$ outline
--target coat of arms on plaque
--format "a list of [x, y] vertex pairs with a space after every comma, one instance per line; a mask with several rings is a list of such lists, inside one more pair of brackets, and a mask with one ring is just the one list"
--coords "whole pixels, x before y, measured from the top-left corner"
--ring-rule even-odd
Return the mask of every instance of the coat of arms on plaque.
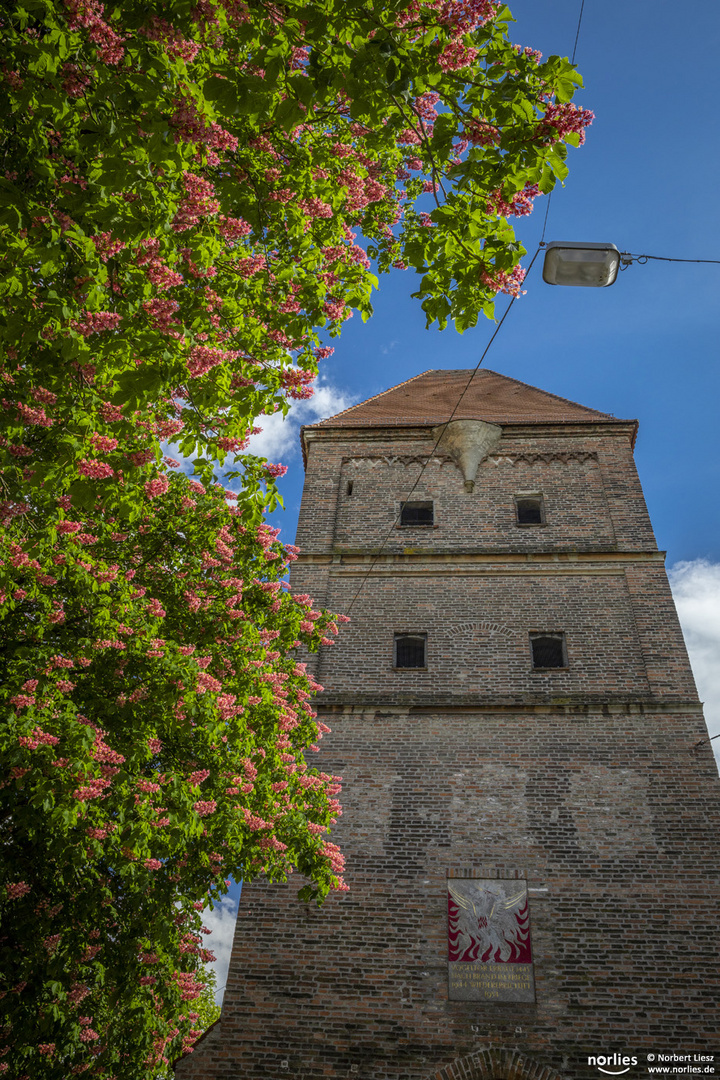
[[504, 1001], [535, 1001], [530, 932], [530, 919], [526, 881], [516, 880], [455, 878], [448, 882], [448, 935], [449, 995], [451, 1000]]

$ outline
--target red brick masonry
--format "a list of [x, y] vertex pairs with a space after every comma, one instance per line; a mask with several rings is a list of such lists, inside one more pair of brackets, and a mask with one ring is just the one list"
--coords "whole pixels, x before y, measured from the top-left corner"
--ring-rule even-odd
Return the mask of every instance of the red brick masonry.
[[[222, 1019], [175, 1072], [181, 1080], [321, 1080], [580, 1080], [601, 1075], [587, 1056], [620, 1052], [638, 1056], [628, 1080], [646, 1076], [645, 1052], [714, 1053], [720, 1076], [718, 860], [720, 841], [720, 786], [705, 727], [664, 570], [631, 456], [635, 425], [569, 403], [495, 375], [472, 394], [465, 412], [503, 426], [502, 440], [480, 466], [472, 494], [451, 457], [433, 454], [435, 440], [408, 397], [405, 416], [375, 427], [367, 404], [324, 423], [305, 430], [308, 465], [298, 536], [302, 552], [292, 587], [353, 618], [336, 645], [314, 661], [321, 684], [320, 714], [333, 730], [323, 741], [318, 767], [344, 776], [343, 815], [331, 837], [345, 852], [350, 892], [330, 899], [321, 910], [297, 903], [297, 887], [255, 883], [244, 889]], [[535, 1004], [448, 1001], [447, 987], [447, 874], [527, 879], [536, 993]], [[533, 671], [528, 634], [543, 631], [566, 634], [568, 669]], [[394, 633], [427, 633], [427, 670], [393, 669]], [[434, 501], [435, 526], [397, 527], [399, 505], [420, 476], [412, 499]], [[543, 494], [546, 524], [517, 526], [514, 496]], [[428, 385], [416, 409], [445, 392], [437, 372]], [[485, 408], [482, 386], [501, 404]]]

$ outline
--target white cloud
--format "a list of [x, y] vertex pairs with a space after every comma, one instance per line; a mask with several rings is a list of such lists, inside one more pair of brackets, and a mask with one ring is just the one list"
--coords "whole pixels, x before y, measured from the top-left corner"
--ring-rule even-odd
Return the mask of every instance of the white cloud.
[[220, 1005], [223, 999], [234, 935], [238, 906], [237, 898], [225, 896], [212, 910], [208, 907], [202, 912], [203, 923], [212, 932], [203, 940], [203, 946], [211, 950], [216, 956], [215, 962], [205, 966], [216, 971], [216, 1003]]
[[[720, 732], [720, 564], [712, 563], [703, 558], [691, 561], [678, 563], [668, 569], [668, 573], [699, 694], [705, 705], [705, 715], [711, 737]], [[720, 737], [713, 744], [717, 757], [720, 762]]]
[[[356, 399], [333, 386], [318, 380], [315, 385], [315, 393], [311, 399], [292, 402], [290, 411], [285, 418], [281, 412], [256, 418], [255, 425], [263, 430], [250, 438], [247, 452], [264, 458], [273, 463], [278, 463], [295, 455], [299, 450], [299, 433], [301, 425], [312, 424], [341, 412], [355, 403]], [[179, 462], [180, 469], [189, 476], [194, 475], [194, 462], [197, 455], [184, 456], [174, 443], [162, 443], [162, 452]], [[229, 468], [232, 462], [232, 455], [228, 455], [225, 465]], [[229, 486], [237, 491], [237, 482]], [[217, 468], [216, 475], [223, 471]]]
[[312, 424], [343, 411], [353, 404], [355, 400], [336, 387], [318, 380], [315, 385], [315, 394], [310, 400], [294, 401], [286, 418], [280, 413], [257, 418], [255, 425], [263, 429], [261, 433], [251, 437], [248, 449], [249, 453], [256, 454], [276, 463], [298, 451], [299, 447], [299, 430], [302, 425]]
[[381, 346], [380, 351], [382, 355], [387, 355], [394, 351], [395, 347], [401, 343], [397, 340], [393, 340], [387, 344]]

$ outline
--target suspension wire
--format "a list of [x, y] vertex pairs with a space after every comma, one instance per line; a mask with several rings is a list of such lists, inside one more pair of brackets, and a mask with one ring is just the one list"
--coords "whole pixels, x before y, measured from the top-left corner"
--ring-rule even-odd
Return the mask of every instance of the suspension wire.
[[[580, 31], [584, 12], [585, 0], [582, 0], [577, 26], [573, 50], [572, 54], [571, 63], [574, 64], [575, 60]], [[539, 243], [541, 247], [544, 245], [550, 207], [553, 191], [548, 194], [546, 208], [543, 224], [541, 237]]]
[[[430, 454], [422, 465], [419, 473], [404, 501], [408, 501], [420, 482], [439, 445], [447, 426], [454, 418], [473, 380], [498, 334], [519, 294], [512, 296], [505, 310], [458, 399], [448, 420], [439, 426], [441, 430]], [[369, 577], [373, 571], [388, 541], [400, 519], [399, 513], [393, 521], [361, 582], [346, 612], [350, 613]], [[548, 196], [540, 241], [537, 249], [527, 269], [524, 280], [526, 280], [540, 252], [545, 246], [545, 238], [552, 195], [551, 191]], [[582, 0], [575, 37], [571, 63], [574, 63], [586, 0]]]
[[[419, 473], [413, 485], [403, 501], [408, 501], [420, 482], [438, 447], [448, 424], [453, 420], [473, 380], [498, 334], [519, 294], [513, 295], [484, 350], [476, 366], [471, 373], [469, 378], [458, 399], [448, 420], [441, 422], [439, 426], [441, 430], [429, 455], [422, 465]], [[397, 514], [382, 541], [350, 604], [345, 610], [349, 615], [352, 609], [375, 566], [400, 519], [400, 514]], [[539, 245], [525, 273], [525, 282], [541, 249]]]
[[539, 247], [544, 247], [544, 243], [547, 225], [550, 206], [553, 190], [548, 195], [545, 214], [543, 224], [541, 237], [539, 243]]
[[703, 738], [705, 739], [700, 740], [693, 745], [693, 749], [712, 741], [715, 739], [720, 738], [720, 733], [711, 737]]
[[650, 260], [684, 263], [720, 264], [720, 259], [691, 259], [677, 258], [649, 255], [646, 254], [638, 255], [625, 252], [620, 252], [621, 257], [628, 258], [636, 261], [642, 265]]
[[580, 12], [577, 27], [575, 39], [571, 61], [574, 65], [578, 42], [585, 4], [585, 0], [582, 0]]

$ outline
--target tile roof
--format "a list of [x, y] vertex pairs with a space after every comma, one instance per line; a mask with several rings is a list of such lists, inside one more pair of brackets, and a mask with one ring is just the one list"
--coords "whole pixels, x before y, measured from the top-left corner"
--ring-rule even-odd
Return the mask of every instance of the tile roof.
[[619, 422], [612, 415], [588, 408], [511, 378], [486, 369], [478, 371], [471, 380], [472, 370], [435, 369], [423, 373], [336, 415], [307, 427], [309, 428], [413, 426], [436, 425], [452, 419], [479, 419], [500, 424], [515, 423], [588, 423]]

